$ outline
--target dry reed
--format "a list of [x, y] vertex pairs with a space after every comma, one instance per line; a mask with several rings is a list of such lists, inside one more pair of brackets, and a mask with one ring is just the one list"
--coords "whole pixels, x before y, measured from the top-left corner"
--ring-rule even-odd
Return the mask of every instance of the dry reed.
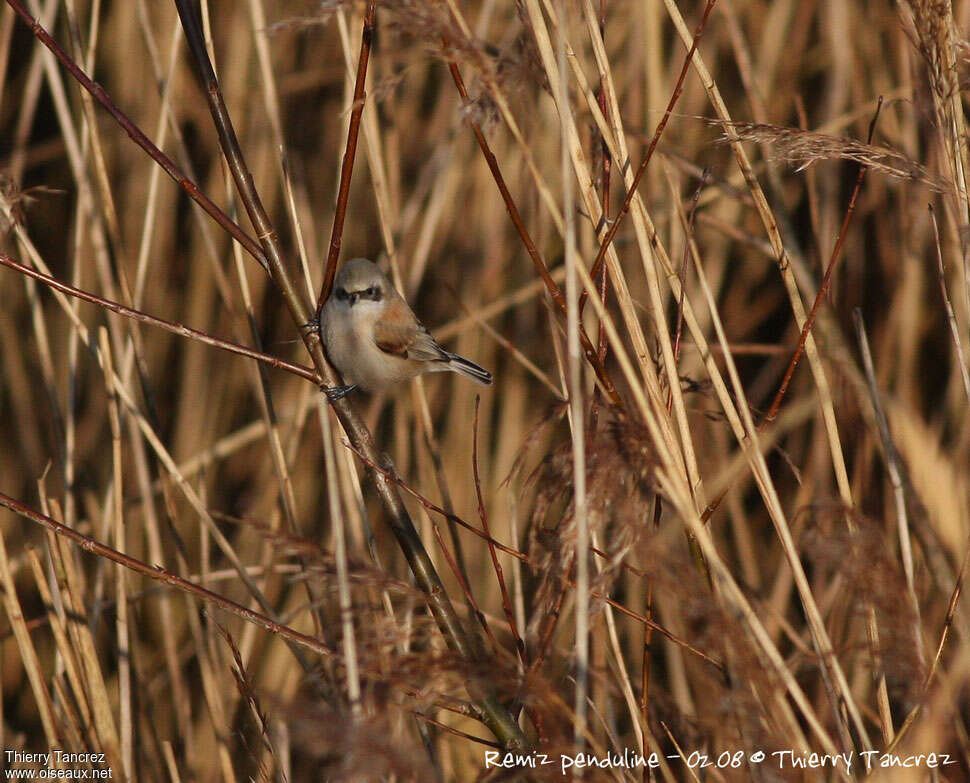
[[[572, 768], [565, 777], [618, 781], [852, 780], [874, 765], [873, 781], [960, 781], [970, 778], [970, 604], [963, 593], [970, 529], [970, 211], [965, 101], [970, 2], [943, 0], [886, 5], [756, 0], [324, 2], [297, 8], [259, 0], [202, 7], [191, 55], [174, 5], [7, 0], [0, 21], [0, 767], [100, 772], [143, 781], [556, 780], [575, 753], [657, 755], [657, 768]], [[333, 379], [312, 330], [299, 328], [340, 261], [359, 255], [379, 258], [438, 337], [495, 372], [496, 385], [483, 392], [450, 375], [328, 407], [317, 388]], [[241, 155], [214, 125], [194, 65], [209, 57]], [[854, 755], [818, 771], [792, 767], [808, 753]], [[946, 765], [880, 768], [879, 763], [933, 753]], [[25, 757], [51, 750], [104, 754], [104, 760]], [[518, 766], [494, 766], [507, 750], [520, 754]]]

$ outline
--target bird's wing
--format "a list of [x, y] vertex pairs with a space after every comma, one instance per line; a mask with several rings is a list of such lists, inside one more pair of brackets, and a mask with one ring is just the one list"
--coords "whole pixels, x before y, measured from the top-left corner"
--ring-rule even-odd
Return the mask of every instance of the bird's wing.
[[374, 325], [374, 339], [378, 348], [386, 353], [406, 359], [411, 358], [423, 361], [447, 361], [451, 358], [435, 341], [427, 331], [417, 320], [404, 301], [398, 299], [389, 302], [382, 316]]

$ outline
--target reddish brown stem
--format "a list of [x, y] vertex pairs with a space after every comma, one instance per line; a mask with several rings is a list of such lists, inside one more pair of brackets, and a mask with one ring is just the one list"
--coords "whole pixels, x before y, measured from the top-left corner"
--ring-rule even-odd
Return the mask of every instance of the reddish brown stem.
[[494, 636], [484, 614], [479, 607], [463, 574], [454, 556], [448, 548], [443, 538], [440, 525], [432, 519], [433, 532], [438, 544], [462, 590], [471, 611], [492, 645], [495, 653], [499, 652], [501, 648]]
[[488, 546], [493, 566], [500, 589], [504, 611], [508, 622], [510, 631], [515, 641], [517, 652], [524, 665], [528, 665], [525, 644], [518, 630], [504, 576], [504, 572], [498, 560], [495, 546], [492, 542], [482, 490], [479, 472], [478, 447], [480, 396], [476, 396], [473, 432], [473, 470], [478, 506], [478, 511], [483, 530], [489, 540]]
[[299, 376], [315, 383], [320, 383], [319, 375], [311, 368], [251, 349], [236, 343], [223, 340], [179, 323], [159, 318], [71, 286], [36, 270], [21, 264], [5, 254], [0, 253], [0, 264], [38, 281], [53, 289], [96, 305], [125, 317], [163, 329], [177, 335], [190, 338], [237, 355], [245, 356]]
[[[476, 121], [470, 119], [469, 123], [488, 166], [502, 197], [509, 215], [533, 263], [535, 269], [561, 314], [565, 316], [567, 309], [565, 298], [561, 290], [552, 278], [550, 273], [523, 221], [504, 179], [495, 157], [491, 150], [480, 126]], [[616, 406], [622, 406], [620, 398], [585, 330], [580, 326], [580, 339], [585, 357], [594, 371], [611, 403]], [[468, 101], [468, 93], [456, 62], [452, 60], [448, 65], [462, 101]]]
[[[771, 422], [775, 419], [798, 363], [804, 351], [807, 340], [815, 321], [819, 308], [829, 289], [833, 272], [840, 256], [851, 220], [854, 214], [857, 200], [868, 166], [860, 165], [856, 180], [838, 237], [810, 312], [803, 325], [795, 351], [773, 401], [763, 421], [762, 426]], [[871, 144], [875, 126], [884, 100], [880, 95], [875, 113], [869, 125], [867, 143]]]
[[327, 657], [332, 656], [334, 652], [320, 641], [274, 621], [264, 615], [254, 611], [183, 578], [159, 566], [153, 566], [116, 550], [65, 525], [31, 508], [7, 495], [0, 493], [0, 505], [35, 523], [39, 524], [58, 535], [71, 540], [86, 551], [109, 560], [148, 578], [174, 587], [269, 631]]
[[[674, 90], [669, 101], [665, 112], [657, 127], [642, 161], [637, 171], [619, 212], [609, 225], [590, 272], [591, 278], [595, 278], [603, 264], [607, 251], [632, 203], [643, 175], [657, 147], [675, 106], [683, 91], [683, 85], [693, 57], [709, 17], [717, 0], [708, 0], [700, 22], [696, 28], [692, 42], [684, 61]], [[588, 295], [584, 290], [580, 297], [580, 312], [585, 305]]]
[[529, 559], [525, 554], [492, 538], [456, 515], [434, 503], [411, 487], [398, 476], [379, 465], [353, 446], [348, 440], [342, 440], [344, 446], [349, 449], [370, 468], [380, 473], [389, 481], [395, 484], [420, 502], [424, 508], [438, 514], [462, 528], [484, 540], [491, 546], [524, 562], [528, 563]]
[[365, 85], [368, 65], [376, 19], [376, 0], [369, 0], [364, 18], [354, 92], [353, 105], [350, 118], [347, 141], [342, 163], [339, 187], [324, 278], [316, 310], [317, 318], [330, 292], [336, 272], [342, 243], [342, 237], [355, 159], [361, 119], [366, 98]]
[[[803, 325], [796, 348], [790, 361], [785, 374], [769, 409], [759, 425], [758, 430], [763, 429], [775, 419], [788, 389], [795, 370], [804, 351], [808, 336], [813, 326], [821, 304], [828, 291], [832, 275], [841, 252], [868, 167], [861, 163], [840, 231], [811, 310]], [[721, 493], [705, 510], [702, 516], [702, 521], [707, 522], [725, 497], [730, 487], [726, 487]], [[884, 100], [880, 95], [875, 113], [869, 125], [867, 143], [871, 144], [875, 128]]]
[[197, 185], [184, 175], [180, 168], [143, 133], [112, 100], [100, 85], [93, 81], [70, 57], [40, 24], [31, 15], [18, 0], [7, 0], [8, 4], [29, 27], [34, 36], [52, 52], [82, 87], [86, 90], [107, 110], [133, 141], [145, 151], [192, 199], [239, 243], [262, 267], [267, 268], [265, 256], [259, 244], [202, 192]]

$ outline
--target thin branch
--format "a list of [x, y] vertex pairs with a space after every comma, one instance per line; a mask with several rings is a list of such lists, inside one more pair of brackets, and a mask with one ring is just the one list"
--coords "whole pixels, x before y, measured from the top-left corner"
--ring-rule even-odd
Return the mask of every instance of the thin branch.
[[[207, 51], [193, 0], [175, 0], [190, 50], [197, 65], [223, 152], [238, 191], [262, 246], [271, 276], [280, 290], [294, 324], [298, 329], [324, 385], [337, 386], [337, 376], [327, 361], [318, 329], [313, 328], [313, 306], [286, 262], [278, 235], [261, 201], [247, 165]], [[380, 471], [372, 470], [370, 474], [374, 481], [376, 490], [388, 513], [388, 522], [427, 601], [429, 607], [449, 647], [465, 660], [474, 663], [476, 647], [457, 614], [431, 559], [394, 485]], [[487, 726], [504, 745], [510, 748], [524, 748], [529, 744], [514, 717], [485, 684], [470, 680], [468, 684], [469, 694], [481, 709]], [[333, 408], [349, 439], [376, 464], [381, 459], [373, 437], [348, 400], [344, 398], [335, 402]]]
[[179, 323], [160, 318], [71, 286], [43, 273], [21, 264], [5, 254], [0, 253], [0, 264], [43, 283], [53, 289], [98, 306], [128, 318], [160, 328], [174, 334], [192, 339], [228, 352], [254, 359], [281, 370], [287, 371], [312, 382], [319, 384], [320, 379], [317, 373], [311, 368], [251, 349], [239, 344], [221, 339]]
[[[499, 586], [502, 598], [503, 609], [506, 615], [510, 631], [514, 638], [518, 654], [523, 663], [527, 665], [527, 653], [525, 644], [517, 628], [510, 598], [504, 577], [503, 570], [497, 557], [495, 545], [490, 540], [488, 544], [490, 556]], [[479, 461], [478, 457], [480, 396], [476, 395], [473, 431], [473, 470], [479, 516], [484, 533], [491, 538], [486, 509], [483, 496], [479, 471]]]
[[200, 190], [165, 153], [160, 150], [120, 109], [99, 84], [91, 80], [18, 0], [7, 0], [8, 4], [28, 26], [35, 37], [49, 49], [81, 86], [91, 94], [112, 116], [133, 141], [145, 151], [192, 199], [239, 243], [262, 266], [266, 269], [266, 260], [256, 241], [251, 237]]
[[[803, 324], [799, 339], [782, 381], [769, 409], [759, 425], [759, 431], [763, 429], [775, 420], [799, 361], [803, 354], [822, 301], [827, 294], [835, 266], [840, 256], [867, 170], [865, 164], [860, 164], [856, 180], [838, 237], [811, 310]], [[707, 506], [701, 519], [706, 522], [717, 509], [729, 490], [729, 485]], [[871, 143], [875, 128], [884, 100], [880, 95], [875, 112], [868, 129], [868, 142]]]
[[339, 187], [324, 278], [316, 309], [317, 318], [328, 297], [334, 280], [341, 249], [343, 229], [356, 153], [360, 123], [366, 98], [365, 86], [367, 70], [376, 17], [376, 0], [369, 0], [364, 17], [360, 48], [354, 92], [353, 105], [349, 124], [347, 141], [342, 163]]
[[[527, 229], [508, 188], [496, 158], [492, 152], [479, 123], [469, 118], [469, 122], [479, 146], [502, 197], [509, 215], [531, 259], [536, 270], [560, 313], [565, 316], [567, 309], [563, 293], [552, 277], [547, 266]], [[613, 406], [622, 406], [620, 398], [599, 357], [598, 352], [589, 339], [584, 329], [580, 328], [580, 338], [584, 354]], [[462, 101], [468, 102], [469, 96], [456, 61], [452, 58], [447, 64]]]
[[[804, 351], [806, 342], [815, 320], [821, 303], [827, 294], [830, 286], [832, 274], [841, 252], [848, 230], [849, 225], [854, 214], [857, 200], [868, 166], [864, 164], [860, 164], [854, 188], [843, 221], [842, 226], [811, 310], [802, 328], [798, 343], [780, 386], [765, 417], [764, 422], [769, 423], [774, 420], [787, 390], [797, 365]], [[882, 106], [881, 95], [875, 113], [870, 123], [867, 142], [871, 143], [874, 131]]]
[[126, 568], [156, 581], [169, 585], [289, 640], [327, 657], [333, 656], [334, 652], [318, 640], [279, 623], [260, 613], [254, 611], [179, 576], [160, 566], [153, 566], [110, 547], [69, 527], [5, 494], [0, 493], [0, 505], [31, 521], [43, 526], [58, 535], [71, 540], [86, 551], [105, 558]]
[[[655, 151], [672, 113], [683, 91], [683, 87], [690, 65], [707, 22], [717, 0], [708, 0], [701, 19], [697, 27], [690, 47], [685, 58], [675, 87], [663, 116], [656, 129], [653, 137], [618, 213], [610, 223], [590, 272], [590, 276], [595, 279], [604, 262], [607, 251], [632, 203], [638, 189], [640, 181]], [[585, 290], [580, 298], [580, 307], [581, 313], [587, 299]]]
[[342, 440], [343, 445], [356, 455], [361, 461], [371, 469], [381, 473], [387, 480], [392, 482], [420, 502], [424, 508], [440, 515], [449, 521], [479, 537], [491, 546], [524, 562], [529, 563], [529, 559], [527, 555], [520, 551], [502, 543], [459, 517], [431, 501], [410, 486], [393, 472], [373, 461], [346, 440]]
[[[498, 655], [502, 649], [489, 626], [487, 618], [475, 599], [468, 581], [457, 561], [455, 555], [448, 549], [442, 534], [441, 526], [432, 519], [432, 530], [440, 548], [452, 572], [459, 584], [467, 601], [469, 611], [482, 628], [486, 636], [491, 643], [493, 654]], [[458, 542], [457, 535], [453, 541]]]

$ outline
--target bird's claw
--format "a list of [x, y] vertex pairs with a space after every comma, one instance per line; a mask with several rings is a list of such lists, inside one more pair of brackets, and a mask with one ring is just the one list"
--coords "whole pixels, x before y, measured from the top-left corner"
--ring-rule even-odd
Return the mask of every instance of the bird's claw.
[[331, 404], [343, 398], [357, 388], [356, 384], [331, 387], [321, 386], [321, 391], [323, 391]]
[[310, 321], [301, 325], [300, 330], [303, 335], [315, 334], [320, 335], [321, 331], [320, 319], [319, 315], [315, 315]]

